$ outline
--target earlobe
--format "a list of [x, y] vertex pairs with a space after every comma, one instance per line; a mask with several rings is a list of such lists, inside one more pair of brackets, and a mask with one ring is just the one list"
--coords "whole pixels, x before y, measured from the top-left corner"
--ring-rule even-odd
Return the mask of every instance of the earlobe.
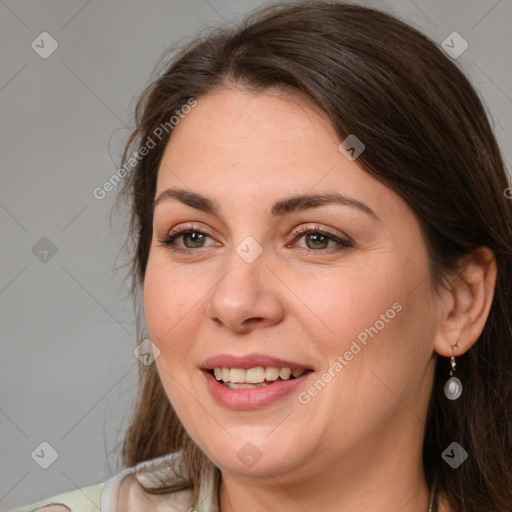
[[441, 313], [441, 321], [435, 337], [434, 348], [437, 353], [444, 357], [450, 357], [453, 344], [457, 341], [457, 355], [463, 354], [474, 345], [482, 332], [488, 317], [493, 299], [497, 273], [496, 261], [494, 255], [488, 247], [480, 247], [467, 254], [461, 261], [460, 270], [450, 281], [450, 288], [442, 292], [444, 298]]

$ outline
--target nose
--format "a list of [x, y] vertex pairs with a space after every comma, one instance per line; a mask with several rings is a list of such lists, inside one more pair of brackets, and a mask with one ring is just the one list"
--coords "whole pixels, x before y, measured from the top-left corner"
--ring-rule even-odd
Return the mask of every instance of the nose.
[[284, 304], [280, 294], [280, 282], [267, 267], [268, 261], [264, 251], [255, 261], [249, 263], [233, 251], [222, 277], [209, 295], [206, 311], [207, 316], [218, 324], [223, 326], [236, 333], [247, 333], [257, 328], [269, 327], [280, 322], [284, 315]]

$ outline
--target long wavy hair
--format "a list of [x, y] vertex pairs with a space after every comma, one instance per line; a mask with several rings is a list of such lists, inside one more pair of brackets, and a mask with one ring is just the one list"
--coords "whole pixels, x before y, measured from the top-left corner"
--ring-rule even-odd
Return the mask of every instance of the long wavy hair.
[[[512, 201], [506, 198], [509, 181], [500, 151], [482, 101], [458, 66], [428, 37], [390, 14], [365, 7], [334, 2], [290, 2], [260, 8], [236, 26], [207, 31], [164, 59], [157, 77], [142, 94], [135, 109], [136, 126], [126, 144], [122, 164], [129, 170], [118, 198], [130, 204], [129, 234], [125, 247], [129, 249], [133, 296], [138, 324], [137, 343], [147, 336], [143, 326], [141, 297], [152, 234], [152, 204], [156, 189], [157, 174], [165, 146], [173, 133], [168, 120], [187, 103], [228, 85], [261, 92], [274, 87], [298, 93], [321, 108], [342, 140], [354, 132], [367, 146], [357, 160], [362, 169], [391, 188], [408, 203], [419, 220], [429, 254], [429, 271], [436, 291], [446, 285], [446, 276], [460, 269], [461, 258], [479, 246], [488, 246], [495, 255], [498, 272], [491, 310], [480, 338], [468, 352], [458, 358], [457, 374], [464, 383], [464, 394], [456, 401], [448, 401], [442, 392], [449, 370], [447, 358], [438, 358], [426, 425], [423, 449], [423, 467], [429, 486], [437, 479], [438, 490], [446, 496], [453, 512], [512, 511]], [[167, 397], [154, 364], [140, 367], [140, 391], [123, 443], [121, 458], [128, 467], [181, 449], [187, 484], [197, 497], [198, 478], [206, 459], [185, 431]], [[455, 440], [465, 448], [470, 458], [455, 471], [441, 458], [441, 453]], [[164, 481], [150, 492], [171, 490]], [[150, 137], [155, 144], [150, 150], [140, 151]], [[155, 137], [155, 128], [167, 126], [160, 137]]]

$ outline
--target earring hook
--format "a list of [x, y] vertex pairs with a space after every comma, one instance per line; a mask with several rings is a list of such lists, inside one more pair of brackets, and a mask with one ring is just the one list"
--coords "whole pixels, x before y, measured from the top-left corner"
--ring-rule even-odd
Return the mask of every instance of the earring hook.
[[456, 363], [454, 353], [454, 348], [458, 347], [459, 338], [451, 345], [451, 354], [450, 363], [451, 365], [450, 376], [453, 375], [454, 372], [456, 368]]

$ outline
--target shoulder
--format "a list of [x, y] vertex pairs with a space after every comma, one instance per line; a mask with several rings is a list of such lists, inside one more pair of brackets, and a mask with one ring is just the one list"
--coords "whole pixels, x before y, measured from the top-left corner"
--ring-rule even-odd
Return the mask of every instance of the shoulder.
[[99, 484], [86, 487], [54, 496], [25, 507], [19, 508], [12, 512], [76, 512], [98, 512], [100, 506], [101, 494], [104, 486], [103, 482]]
[[125, 477], [121, 483], [117, 495], [117, 499], [116, 508], [102, 508], [100, 512], [142, 512], [146, 511], [157, 512], [181, 512], [189, 510], [192, 506], [192, 494], [190, 490], [186, 489], [163, 493], [159, 494], [149, 493], [145, 491], [134, 474], [130, 474]]
[[[64, 493], [12, 511], [11, 512], [141, 512], [148, 510], [155, 512], [175, 512], [187, 510], [192, 506], [192, 492], [188, 488], [186, 479], [180, 477], [176, 471], [177, 454], [170, 454], [165, 456], [153, 459], [125, 469], [105, 482]], [[163, 480], [169, 483], [172, 491], [157, 494], [146, 491], [159, 486]]]

